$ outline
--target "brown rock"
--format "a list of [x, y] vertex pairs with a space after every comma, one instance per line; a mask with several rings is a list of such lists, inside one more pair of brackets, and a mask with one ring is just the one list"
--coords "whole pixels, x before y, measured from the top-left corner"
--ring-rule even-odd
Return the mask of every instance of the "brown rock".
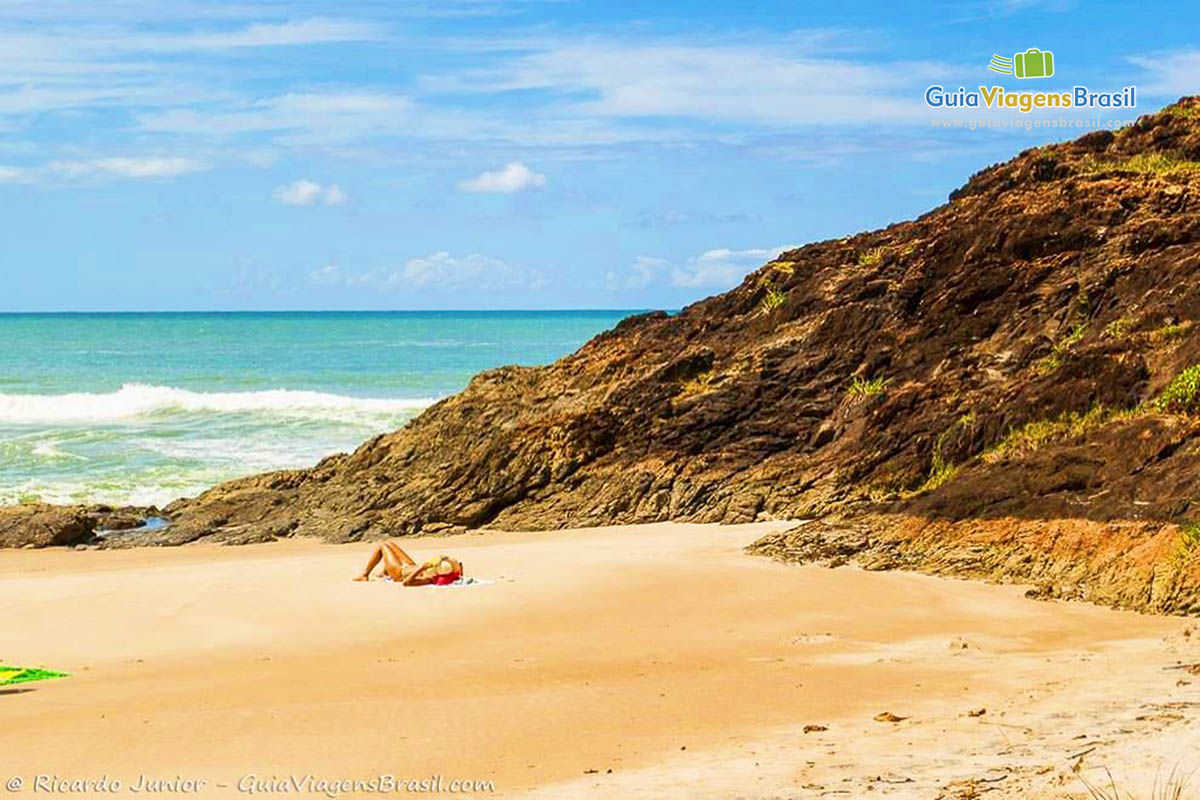
[[15, 548], [56, 546], [68, 546], [86, 542], [92, 538], [95, 520], [77, 508], [55, 506], [44, 504], [22, 504], [14, 506], [0, 507], [0, 547]]
[[[1094, 408], [1127, 409], [1155, 396], [1180, 370], [1200, 360], [1200, 319], [1200, 176], [1192, 172], [1161, 174], [1121, 168], [1134, 154], [1191, 152], [1200, 137], [1200, 121], [1165, 112], [1115, 136], [1042, 147], [979, 173], [948, 203], [911, 223], [792, 250], [747, 277], [739, 287], [673, 314], [632, 317], [551, 366], [502, 368], [477, 375], [464, 392], [440, 402], [404, 428], [306, 470], [284, 471], [231, 482], [166, 509], [176, 523], [157, 538], [175, 544], [242, 526], [344, 542], [478, 527], [538, 529], [665, 520], [736, 522], [876, 510], [950, 519], [989, 517], [1183, 520], [1200, 514], [1193, 496], [1200, 473], [1200, 419], [1099, 414], [1087, 424], [1070, 422]], [[835, 564], [853, 557], [870, 569], [888, 569], [910, 563], [903, 552], [886, 552], [848, 529], [820, 560]], [[1064, 421], [1034, 446], [997, 448], [1014, 429]], [[764, 306], [768, 287], [785, 297], [783, 305]]]

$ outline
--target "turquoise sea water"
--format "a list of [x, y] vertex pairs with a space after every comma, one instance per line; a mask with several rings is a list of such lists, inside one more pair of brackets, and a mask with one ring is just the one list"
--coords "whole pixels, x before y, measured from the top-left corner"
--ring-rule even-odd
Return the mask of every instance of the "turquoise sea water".
[[195, 493], [222, 480], [273, 468], [306, 466], [331, 453], [350, 450], [372, 435], [398, 427], [436, 400], [463, 388], [474, 373], [505, 364], [543, 364], [565, 355], [633, 311], [556, 311], [552, 312], [313, 312], [0, 315], [0, 504], [35, 499], [57, 502], [161, 503]]

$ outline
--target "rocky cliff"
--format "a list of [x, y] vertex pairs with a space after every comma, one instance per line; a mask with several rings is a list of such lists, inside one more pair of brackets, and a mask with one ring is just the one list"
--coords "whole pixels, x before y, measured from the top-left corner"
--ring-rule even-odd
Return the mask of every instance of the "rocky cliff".
[[[670, 315], [659, 312], [631, 318], [551, 366], [487, 371], [403, 428], [305, 470], [270, 473], [228, 483], [164, 509], [173, 524], [164, 531], [125, 538], [132, 543], [179, 543], [209, 536], [232, 542], [305, 534], [340, 541], [478, 527], [537, 529], [652, 521], [739, 522], [761, 518], [835, 517], [903, 541], [901, 564], [921, 568], [922, 554], [988, 528], [989, 552], [1005, 551], [1004, 566], [975, 572], [1016, 580], [1030, 579], [1044, 561], [1100, 553], [1110, 533], [1123, 544], [1100, 566], [1061, 578], [1063, 582], [1139, 569], [1161, 582], [1162, 563], [1186, 575], [1193, 520], [1200, 520], [1200, 186], [1200, 98], [1188, 98], [1128, 128], [1038, 148], [974, 175], [948, 202], [916, 220], [783, 253], [731, 290]], [[1070, 549], [1046, 521], [1087, 532]], [[1108, 601], [1149, 607], [1157, 602], [1117, 591]], [[1158, 604], [1173, 611], [1190, 607], [1187, 598]], [[774, 542], [775, 553], [805, 551]]]

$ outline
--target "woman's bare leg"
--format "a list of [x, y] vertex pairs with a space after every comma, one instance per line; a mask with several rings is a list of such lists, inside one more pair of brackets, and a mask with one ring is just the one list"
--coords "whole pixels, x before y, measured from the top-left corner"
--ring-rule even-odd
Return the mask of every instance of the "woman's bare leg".
[[405, 577], [404, 570], [404, 562], [395, 554], [399, 547], [388, 547], [390, 543], [386, 542], [379, 547], [383, 555], [384, 565], [384, 571], [391, 580], [395, 582], [403, 582]]
[[355, 581], [368, 581], [371, 573], [383, 558], [383, 552], [384, 548], [380, 545], [375, 548], [369, 559], [366, 567], [360, 575], [354, 578]]
[[415, 566], [417, 562], [410, 557], [399, 545], [395, 540], [389, 540], [383, 543], [384, 547], [392, 551], [395, 556], [402, 562], [411, 566]]
[[394, 581], [401, 582], [404, 578], [404, 565], [416, 566], [416, 562], [406, 553], [399, 546], [393, 539], [376, 546], [370, 557], [368, 563], [362, 574], [354, 578], [355, 581], [366, 581], [382, 560], [384, 564], [383, 572]]

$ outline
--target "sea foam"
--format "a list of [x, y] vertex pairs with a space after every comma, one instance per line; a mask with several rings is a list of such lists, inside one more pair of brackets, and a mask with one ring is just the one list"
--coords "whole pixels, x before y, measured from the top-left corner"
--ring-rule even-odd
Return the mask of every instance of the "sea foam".
[[100, 423], [174, 412], [263, 413], [274, 415], [326, 419], [339, 419], [381, 415], [407, 416], [432, 404], [436, 400], [429, 398], [360, 398], [320, 392], [279, 389], [247, 392], [200, 392], [172, 387], [130, 383], [111, 393], [25, 394], [0, 394], [0, 424], [43, 423]]

